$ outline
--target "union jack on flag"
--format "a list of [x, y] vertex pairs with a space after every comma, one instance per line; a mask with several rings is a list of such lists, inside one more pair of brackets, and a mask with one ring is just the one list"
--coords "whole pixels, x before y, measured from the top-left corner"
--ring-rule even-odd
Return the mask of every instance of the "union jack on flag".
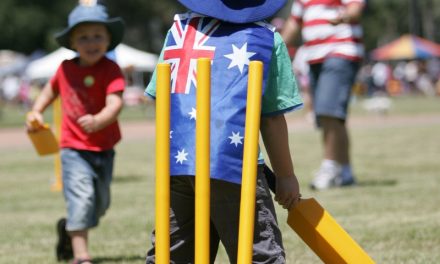
[[196, 62], [198, 58], [214, 58], [215, 46], [211, 46], [205, 45], [208, 40], [210, 35], [220, 26], [220, 21], [212, 19], [204, 26], [202, 17], [196, 17], [189, 20], [187, 24], [183, 24], [182, 20], [175, 20], [173, 27], [171, 29], [172, 36], [175, 43], [166, 46], [164, 50], [164, 60], [171, 62], [172, 93], [189, 93], [191, 84], [195, 84], [196, 78], [195, 74], [196, 70]]

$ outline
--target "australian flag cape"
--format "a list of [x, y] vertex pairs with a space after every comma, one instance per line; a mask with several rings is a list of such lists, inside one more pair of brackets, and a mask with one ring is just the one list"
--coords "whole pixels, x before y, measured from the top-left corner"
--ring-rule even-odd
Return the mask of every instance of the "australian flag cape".
[[246, 107], [248, 72], [249, 61], [258, 60], [263, 62], [263, 94], [267, 82], [274, 40], [274, 33], [271, 26], [263, 22], [244, 24], [234, 24], [224, 22], [190, 12], [175, 16], [174, 23], [167, 35], [165, 46], [162, 52], [163, 60], [171, 64], [171, 129], [170, 134], [171, 146], [170, 153], [171, 175], [195, 175], [195, 124], [197, 116], [196, 101], [196, 70], [197, 58], [208, 58], [212, 59], [211, 70], [211, 133], [210, 166], [211, 178], [237, 183], [241, 183], [241, 179]]

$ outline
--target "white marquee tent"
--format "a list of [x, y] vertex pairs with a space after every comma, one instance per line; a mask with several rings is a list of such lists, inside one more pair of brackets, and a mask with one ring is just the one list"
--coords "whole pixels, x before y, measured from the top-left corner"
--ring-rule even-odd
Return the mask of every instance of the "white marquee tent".
[[26, 65], [27, 61], [27, 59], [25, 55], [11, 50], [0, 50], [0, 77], [8, 76], [9, 75], [21, 73], [24, 69]]
[[[113, 57], [118, 64], [123, 69], [128, 68], [132, 68], [136, 71], [143, 72], [153, 72], [158, 59], [157, 55], [149, 53], [136, 49], [125, 44], [119, 44], [114, 51], [109, 52], [108, 56], [111, 58]], [[71, 59], [77, 55], [74, 51], [64, 48], [59, 48], [53, 52], [39, 59], [33, 61], [29, 63], [25, 71], [26, 76], [31, 79], [46, 79], [51, 77], [56, 71], [61, 62], [66, 59]]]

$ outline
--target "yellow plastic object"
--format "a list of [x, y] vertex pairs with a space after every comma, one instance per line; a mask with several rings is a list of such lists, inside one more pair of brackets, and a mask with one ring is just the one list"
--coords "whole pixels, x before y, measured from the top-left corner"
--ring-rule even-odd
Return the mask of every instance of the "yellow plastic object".
[[156, 243], [155, 249], [156, 257], [156, 263], [161, 264], [170, 264], [170, 221], [169, 217], [170, 203], [170, 99], [170, 65], [166, 63], [159, 63], [157, 67], [156, 116], [156, 157], [155, 161], [156, 171], [156, 185], [155, 204], [156, 212], [155, 221]]
[[251, 61], [249, 67], [249, 74], [247, 98], [245, 129], [243, 162], [240, 209], [238, 250], [237, 263], [242, 264], [247, 264], [252, 263], [253, 247], [253, 240], [255, 209], [256, 186], [257, 166], [260, 120], [261, 108], [262, 86], [262, 76], [263, 64], [259, 61]]
[[40, 156], [52, 154], [57, 153], [59, 150], [58, 142], [57, 141], [48, 124], [44, 124], [43, 126], [40, 126], [37, 120], [33, 120], [35, 121], [31, 124], [36, 131], [30, 132], [27, 133], [35, 148], [37, 152]]
[[[51, 184], [50, 189], [54, 192], [58, 192], [62, 191], [63, 187], [62, 176], [62, 171], [61, 156], [59, 151], [57, 154], [56, 152], [54, 159], [54, 163], [55, 181]], [[55, 136], [57, 140], [57, 142], [60, 142], [61, 132], [61, 114], [62, 116], [61, 101], [59, 97], [53, 102], [53, 115]]]
[[195, 264], [204, 264], [210, 262], [210, 134], [211, 90], [210, 83], [211, 79], [210, 72], [211, 60], [207, 58], [198, 58], [197, 63], [196, 112], [197, 117], [196, 122], [196, 153], [195, 204]]
[[375, 263], [369, 256], [334, 219], [314, 198], [301, 200], [296, 206], [290, 209], [288, 216], [287, 223], [317, 255], [325, 263], [347, 263], [360, 264]]

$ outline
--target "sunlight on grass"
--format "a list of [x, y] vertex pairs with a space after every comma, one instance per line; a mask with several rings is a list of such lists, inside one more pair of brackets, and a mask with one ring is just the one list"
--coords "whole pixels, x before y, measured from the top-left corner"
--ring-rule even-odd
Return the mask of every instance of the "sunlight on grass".
[[[406, 122], [392, 123], [390, 118], [396, 116], [415, 116], [418, 120], [422, 115], [432, 116], [440, 112], [438, 100], [418, 98], [397, 98], [393, 109], [386, 118], [390, 121], [371, 124], [353, 125], [351, 132], [353, 162], [359, 185], [353, 188], [344, 188], [318, 192], [310, 191], [308, 185], [321, 159], [320, 134], [314, 129], [308, 128], [291, 131], [290, 144], [303, 196], [316, 198], [321, 204], [365, 250], [378, 263], [437, 263], [440, 258], [440, 219], [438, 187], [440, 183], [439, 171], [440, 143], [438, 137], [440, 122]], [[39, 158], [29, 144], [18, 148], [0, 148], [0, 230], [0, 249], [1, 263], [56, 263], [54, 253], [56, 220], [65, 215], [64, 201], [61, 193], [50, 192], [50, 184], [54, 177], [52, 157]], [[98, 228], [91, 231], [90, 244], [92, 253], [98, 263], [144, 263], [145, 254], [150, 247], [150, 233], [154, 226], [154, 141], [150, 139], [134, 139], [127, 136], [117, 147], [114, 181], [112, 189], [112, 205]], [[277, 206], [278, 221], [282, 230], [288, 263], [320, 263], [319, 259], [286, 224], [287, 215], [285, 210]], [[371, 121], [371, 115], [358, 108], [353, 111], [353, 119], [360, 117]], [[229, 263], [226, 254], [221, 247], [216, 263]], [[301, 113], [294, 113], [295, 118], [301, 118]]]

